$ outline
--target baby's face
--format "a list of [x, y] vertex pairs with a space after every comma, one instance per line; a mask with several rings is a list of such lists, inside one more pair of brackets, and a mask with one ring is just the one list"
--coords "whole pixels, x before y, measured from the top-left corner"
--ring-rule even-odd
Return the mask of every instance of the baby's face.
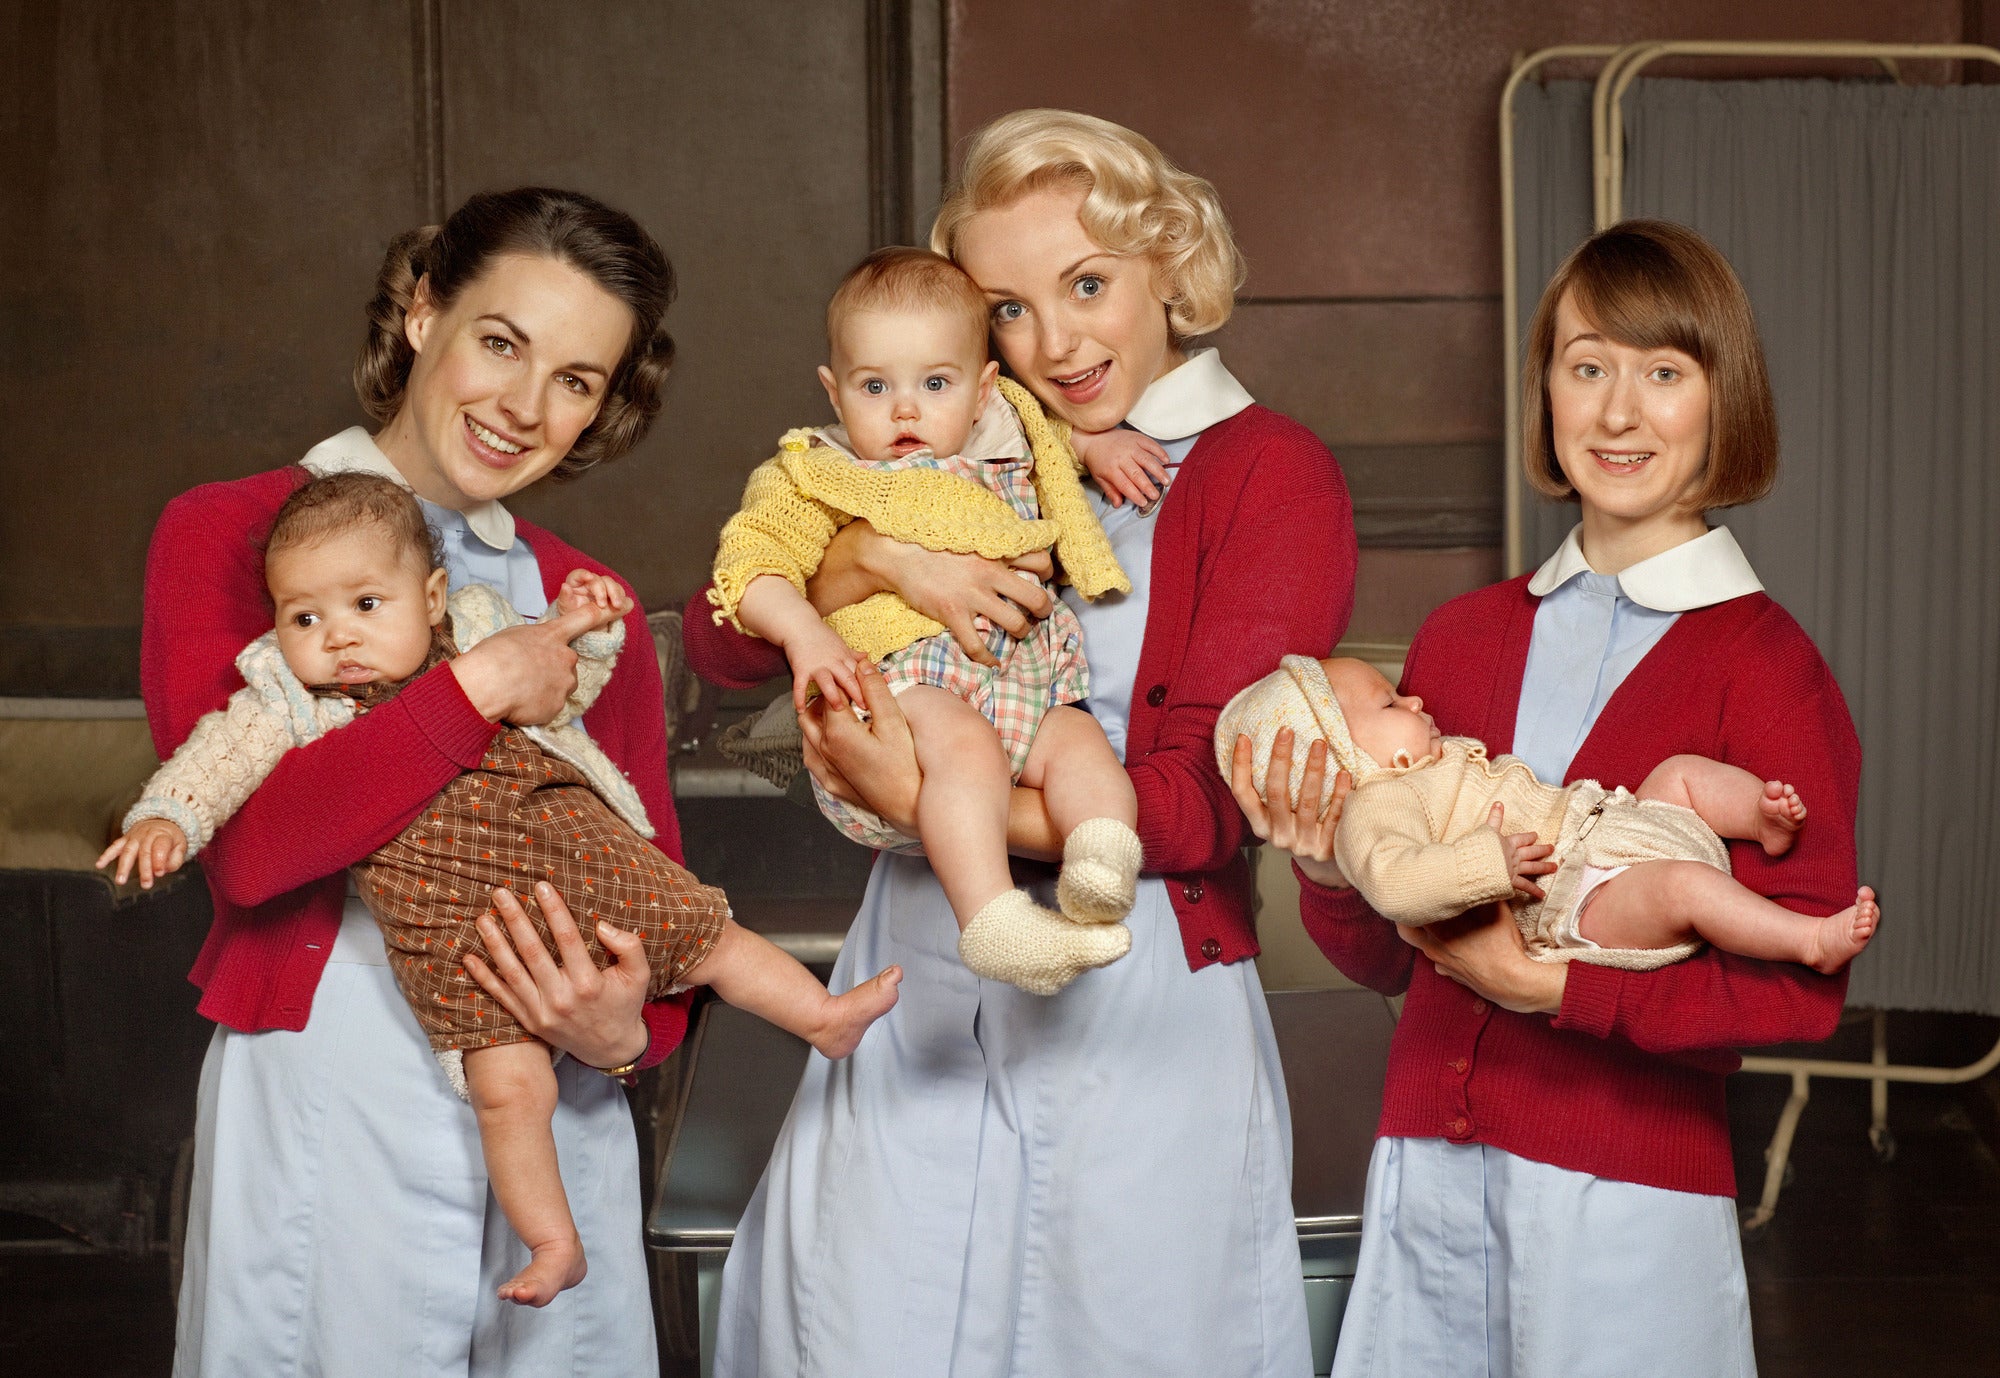
[[1443, 740], [1430, 715], [1422, 711], [1421, 698], [1400, 695], [1384, 676], [1363, 661], [1341, 658], [1321, 662], [1354, 742], [1381, 766], [1395, 766], [1440, 757]]
[[380, 526], [365, 525], [329, 536], [317, 544], [285, 548], [266, 559], [266, 582], [275, 605], [278, 645], [286, 663], [303, 683], [353, 685], [404, 680], [421, 668], [429, 653], [432, 627], [445, 616], [447, 577], [443, 570], [429, 571]]
[[830, 366], [820, 368], [819, 376], [859, 458], [872, 462], [889, 461], [925, 448], [941, 458], [960, 454], [992, 389], [998, 366], [986, 357], [984, 336], [976, 336], [959, 314], [940, 310], [867, 310], [852, 312], [840, 325]]

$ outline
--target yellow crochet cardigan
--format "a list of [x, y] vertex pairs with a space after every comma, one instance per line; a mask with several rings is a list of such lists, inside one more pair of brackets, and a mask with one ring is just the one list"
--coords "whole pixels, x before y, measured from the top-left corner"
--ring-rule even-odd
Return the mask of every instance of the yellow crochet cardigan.
[[[863, 517], [884, 535], [941, 552], [972, 553], [1003, 561], [1053, 544], [1063, 577], [1088, 598], [1131, 588], [1082, 489], [1066, 423], [1048, 417], [1026, 389], [1004, 377], [997, 382], [1001, 396], [1017, 413], [1034, 455], [1032, 478], [1043, 518], [1023, 521], [1005, 499], [971, 480], [938, 470], [919, 468], [882, 472], [856, 464], [833, 447], [813, 445], [809, 429], [786, 433], [778, 453], [751, 473], [739, 512], [723, 527], [709, 597], [717, 624], [727, 620], [744, 630], [736, 615], [747, 584], [760, 575], [781, 575], [803, 593], [838, 528]], [[896, 594], [884, 592], [828, 615], [827, 623], [859, 652], [877, 661], [918, 640], [946, 631], [943, 625], [913, 609]]]

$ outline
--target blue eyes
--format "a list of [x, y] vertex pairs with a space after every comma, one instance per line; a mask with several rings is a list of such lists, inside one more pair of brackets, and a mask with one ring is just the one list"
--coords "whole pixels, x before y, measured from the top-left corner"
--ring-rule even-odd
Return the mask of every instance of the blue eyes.
[[[949, 389], [952, 380], [942, 375], [931, 375], [923, 380], [921, 386], [926, 393], [939, 394]], [[877, 378], [870, 378], [861, 383], [860, 388], [865, 395], [878, 397], [886, 395], [890, 390], [887, 381]]]
[[997, 305], [992, 312], [993, 318], [996, 323], [1010, 323], [1019, 319], [1025, 315], [1025, 308], [1022, 303], [1015, 301], [1006, 301]]
[[1091, 275], [1087, 275], [1078, 279], [1074, 288], [1076, 295], [1086, 299], [1093, 298], [1099, 295], [1105, 290], [1106, 284], [1102, 278]]
[[941, 376], [934, 375], [924, 380], [923, 385], [926, 391], [933, 393], [941, 393], [949, 387], [949, 380]]
[[862, 386], [865, 394], [877, 396], [887, 393], [887, 384], [879, 379], [868, 379]]

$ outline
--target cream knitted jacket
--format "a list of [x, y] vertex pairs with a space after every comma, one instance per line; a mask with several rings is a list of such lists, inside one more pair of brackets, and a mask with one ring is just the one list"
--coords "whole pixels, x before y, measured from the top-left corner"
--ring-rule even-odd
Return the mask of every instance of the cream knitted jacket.
[[[140, 799], [122, 820], [127, 831], [143, 818], [156, 817], [175, 823], [187, 837], [189, 856], [196, 854], [271, 772], [285, 751], [312, 741], [352, 721], [357, 711], [351, 698], [312, 694], [285, 664], [272, 631], [252, 642], [235, 661], [245, 683], [221, 709], [202, 716], [185, 742], [149, 780]], [[633, 785], [572, 720], [589, 708], [608, 681], [624, 641], [623, 621], [572, 642], [578, 654], [578, 686], [552, 724], [524, 729], [539, 745], [578, 768], [605, 801], [647, 838], [654, 833]], [[475, 583], [453, 594], [449, 602], [453, 641], [462, 653], [498, 630], [524, 621], [495, 589]]]
[[[997, 382], [1001, 396], [1017, 413], [1034, 457], [1033, 480], [1043, 518], [1024, 521], [1004, 499], [972, 480], [934, 469], [871, 470], [830, 447], [812, 445], [810, 431], [787, 432], [778, 454], [752, 471], [740, 510], [722, 529], [709, 596], [716, 620], [743, 628], [736, 614], [747, 585], [759, 575], [780, 575], [803, 594], [835, 533], [849, 521], [863, 517], [884, 535], [931, 549], [1009, 559], [1053, 544], [1065, 578], [1088, 598], [1131, 588], [1083, 491], [1065, 422], [1049, 419], [1026, 389], [1004, 377]], [[829, 615], [825, 621], [856, 650], [877, 661], [918, 640], [947, 630], [891, 593], [880, 593]]]
[[1405, 768], [1385, 769], [1354, 789], [1346, 801], [1335, 840], [1336, 858], [1344, 875], [1379, 914], [1403, 925], [1425, 925], [1514, 894], [1501, 837], [1486, 823], [1493, 803], [1504, 806], [1503, 827], [1509, 834], [1533, 830], [1541, 842], [1555, 844], [1565, 814], [1568, 791], [1539, 782], [1526, 762], [1511, 754], [1489, 761], [1484, 744], [1469, 738], [1445, 737], [1442, 758]]

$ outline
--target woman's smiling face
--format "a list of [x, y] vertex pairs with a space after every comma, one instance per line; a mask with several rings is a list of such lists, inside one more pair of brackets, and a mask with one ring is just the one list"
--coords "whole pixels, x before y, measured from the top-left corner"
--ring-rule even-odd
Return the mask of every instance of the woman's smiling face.
[[455, 510], [517, 492], [553, 470], [595, 418], [632, 335], [632, 312], [588, 275], [552, 257], [510, 253], [499, 257], [442, 310], [421, 289], [407, 314], [406, 331], [415, 353], [401, 409], [377, 442], [419, 495]]
[[1688, 527], [1700, 535], [1701, 516], [1686, 505], [1707, 468], [1710, 426], [1710, 387], [1699, 362], [1671, 347], [1640, 348], [1607, 338], [1579, 311], [1568, 293], [1557, 305], [1554, 354], [1546, 383], [1556, 461], [1582, 503], [1586, 522], [1604, 522], [1631, 530]]
[[972, 215], [956, 238], [956, 259], [982, 290], [990, 306], [994, 346], [1012, 373], [1057, 415], [1080, 430], [1097, 433], [1119, 425], [1152, 382], [1185, 360], [1169, 333], [1166, 310], [1149, 259], [1108, 252], [1088, 235], [1079, 217], [1085, 189], [1072, 185], [1057, 185], [1027, 192], [1011, 203]]

